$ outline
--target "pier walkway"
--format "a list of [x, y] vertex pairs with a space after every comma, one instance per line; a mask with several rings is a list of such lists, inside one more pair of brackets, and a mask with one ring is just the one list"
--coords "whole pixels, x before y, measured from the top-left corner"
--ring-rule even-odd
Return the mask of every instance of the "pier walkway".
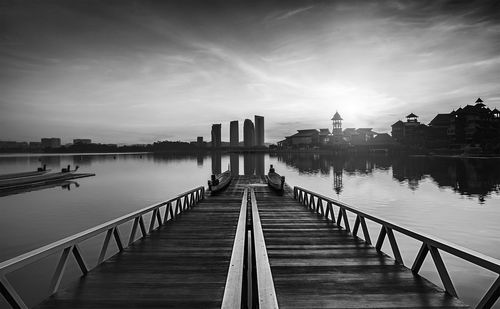
[[[310, 205], [304, 206], [304, 196], [288, 188], [284, 195], [278, 195], [267, 187], [264, 176], [236, 176], [228, 188], [220, 195], [210, 196], [201, 191], [204, 197], [198, 196], [198, 188], [187, 193], [192, 199], [177, 199], [176, 203], [166, 202], [165, 219], [162, 224], [161, 211], [154, 210], [152, 217], [159, 219], [159, 227], [146, 233], [142, 217], [144, 211], [103, 227], [94, 232], [108, 231], [104, 247], [112, 236], [120, 243], [116, 227], [121, 221], [134, 219], [134, 228], [128, 246], [112, 257], [86, 273], [77, 282], [61, 288], [35, 308], [277, 308], [469, 308], [458, 299], [443, 274], [439, 256], [432, 250], [441, 243], [424, 244], [412, 270], [402, 265], [398, 251], [394, 259], [378, 250], [386, 235], [393, 245], [392, 227], [383, 226], [375, 247], [368, 241], [353, 236], [360, 228], [367, 233], [364, 217], [357, 217], [354, 228], [341, 228], [339, 222], [312, 211]], [[429, 249], [442, 276], [447, 292], [416, 274]], [[66, 240], [62, 248], [67, 246], [61, 259], [64, 268], [69, 251], [73, 252], [78, 262], [82, 261], [76, 242]], [[1, 290], [12, 305], [18, 296], [5, 281]], [[0, 271], [21, 263], [28, 264], [22, 260], [0, 264]], [[134, 241], [135, 231], [140, 226], [144, 238]], [[483, 304], [485, 309], [497, 300], [495, 296]], [[318, 210], [320, 200], [309, 197]], [[184, 211], [178, 215], [177, 206], [183, 204]], [[493, 286], [488, 293], [498, 293], [498, 287]], [[321, 203], [321, 213], [329, 208]]]

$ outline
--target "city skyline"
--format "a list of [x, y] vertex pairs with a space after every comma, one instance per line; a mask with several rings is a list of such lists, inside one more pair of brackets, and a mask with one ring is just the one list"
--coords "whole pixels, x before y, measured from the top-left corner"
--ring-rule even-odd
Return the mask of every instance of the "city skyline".
[[229, 141], [229, 121], [245, 122], [241, 115], [264, 115], [266, 119], [266, 142], [274, 143], [298, 129], [329, 128], [332, 115], [338, 110], [344, 119], [343, 127], [372, 127], [377, 133], [390, 132], [390, 125], [413, 111], [427, 124], [436, 115], [471, 104], [480, 96], [490, 108], [500, 108], [500, 87], [496, 84], [500, 71], [500, 7], [495, 1], [432, 2], [412, 1], [383, 1], [375, 3], [356, 1], [313, 1], [261, 2], [251, 5], [244, 2], [202, 1], [137, 2], [87, 1], [73, 2], [61, 1], [39, 2], [1, 2], [0, 57], [0, 140], [36, 141], [43, 137], [56, 136], [67, 142], [75, 138], [91, 138], [96, 142], [137, 144], [163, 140], [194, 140], [198, 135], [210, 140], [210, 125], [223, 122], [222, 140]]

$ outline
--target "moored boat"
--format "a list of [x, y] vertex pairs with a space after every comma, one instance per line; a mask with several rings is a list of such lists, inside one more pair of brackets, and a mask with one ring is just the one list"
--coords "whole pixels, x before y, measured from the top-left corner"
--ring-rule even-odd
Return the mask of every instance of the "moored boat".
[[285, 177], [278, 174], [273, 167], [273, 165], [270, 165], [270, 168], [267, 177], [268, 185], [277, 192], [282, 194], [284, 191]]
[[214, 194], [221, 191], [228, 186], [231, 181], [233, 177], [233, 176], [230, 170], [228, 170], [223, 173], [216, 175], [211, 175], [211, 179], [208, 182], [208, 186], [211, 193], [212, 194]]
[[35, 171], [22, 172], [16, 173], [4, 174], [0, 175], [0, 180], [12, 179], [19, 178], [35, 176], [42, 175], [47, 173], [51, 170], [46, 168], [45, 164], [44, 166], [39, 168]]

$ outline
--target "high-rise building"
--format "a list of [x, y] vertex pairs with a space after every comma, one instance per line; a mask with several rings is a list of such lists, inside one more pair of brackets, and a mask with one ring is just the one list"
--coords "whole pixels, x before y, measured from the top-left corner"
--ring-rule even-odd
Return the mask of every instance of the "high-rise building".
[[264, 146], [264, 117], [255, 115], [255, 146], [260, 146], [260, 147]]
[[239, 144], [239, 131], [238, 122], [237, 120], [235, 121], [231, 121], [230, 124], [230, 146], [233, 147], [237, 147]]
[[245, 119], [244, 124], [244, 146], [247, 147], [251, 147], [255, 146], [255, 137], [254, 126], [253, 122], [249, 119]]
[[212, 127], [211, 134], [212, 142], [212, 146], [213, 148], [217, 148], [221, 147], [221, 124], [213, 124]]

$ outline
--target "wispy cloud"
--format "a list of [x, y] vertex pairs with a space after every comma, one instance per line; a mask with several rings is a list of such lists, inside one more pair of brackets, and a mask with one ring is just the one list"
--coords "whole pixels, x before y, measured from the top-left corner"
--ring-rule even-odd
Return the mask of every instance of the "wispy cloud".
[[306, 7], [300, 8], [288, 11], [275, 17], [275, 20], [282, 20], [290, 18], [294, 16], [302, 13], [312, 9], [315, 6], [308, 6]]

